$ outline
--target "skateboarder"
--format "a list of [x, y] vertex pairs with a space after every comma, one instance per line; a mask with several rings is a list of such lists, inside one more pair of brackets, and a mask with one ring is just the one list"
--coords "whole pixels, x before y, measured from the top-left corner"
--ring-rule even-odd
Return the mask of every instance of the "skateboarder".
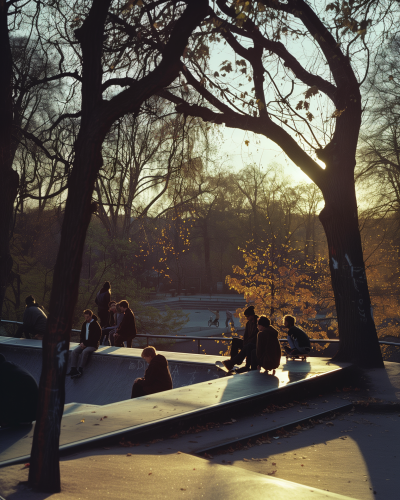
[[256, 350], [252, 350], [252, 364], [251, 368], [252, 370], [264, 368], [267, 372], [271, 370], [273, 375], [275, 374], [275, 369], [279, 367], [281, 356], [281, 349], [278, 337], [278, 331], [270, 325], [270, 320], [265, 316], [260, 316], [258, 320], [258, 330]]
[[219, 310], [213, 311], [209, 309], [210, 312], [215, 315], [215, 317], [212, 322], [213, 325], [216, 324], [220, 317]]
[[0, 353], [0, 426], [2, 427], [23, 424], [29, 424], [36, 419], [36, 415], [38, 398], [38, 386], [32, 375], [21, 367], [11, 362], [7, 362], [5, 356]]
[[156, 353], [156, 349], [150, 345], [143, 350], [141, 356], [148, 364], [144, 377], [136, 379], [132, 387], [131, 398], [141, 397], [142, 396], [172, 389], [173, 387], [171, 375], [168, 366], [168, 362], [164, 356]]
[[240, 373], [250, 370], [251, 362], [251, 354], [252, 350], [256, 349], [257, 335], [258, 332], [257, 327], [257, 321], [258, 317], [255, 313], [254, 306], [250, 306], [243, 312], [247, 319], [245, 330], [243, 337], [243, 339], [237, 338], [232, 338], [231, 355], [231, 359], [223, 362], [223, 363], [228, 370], [232, 370], [235, 364], [241, 364], [246, 357], [246, 366], [236, 371]]
[[71, 353], [71, 368], [67, 376], [71, 376], [71, 378], [77, 378], [83, 375], [83, 368], [86, 364], [89, 357], [94, 351], [98, 349], [101, 335], [101, 327], [92, 311], [88, 309], [84, 311], [84, 316], [85, 320], [82, 325], [80, 337], [80, 343]]
[[285, 346], [284, 348], [287, 354], [290, 356], [306, 355], [310, 353], [311, 349], [310, 341], [308, 335], [299, 327], [295, 326], [296, 318], [290, 315], [286, 315], [283, 319], [283, 328], [288, 328], [287, 340], [290, 346]]

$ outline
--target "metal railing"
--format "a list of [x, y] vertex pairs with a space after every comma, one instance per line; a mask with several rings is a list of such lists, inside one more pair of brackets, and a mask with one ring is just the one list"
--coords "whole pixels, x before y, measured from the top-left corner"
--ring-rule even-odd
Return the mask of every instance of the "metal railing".
[[[149, 339], [163, 339], [184, 340], [188, 340], [197, 341], [197, 346], [198, 354], [201, 354], [201, 341], [215, 341], [219, 342], [226, 341], [231, 342], [235, 337], [201, 337], [197, 336], [177, 335], [157, 335], [141, 334], [137, 334], [135, 338], [146, 338], [147, 345], [150, 345]], [[311, 343], [327, 344], [334, 343], [339, 343], [339, 339], [310, 339]], [[379, 344], [384, 345], [390, 345], [400, 347], [400, 343], [385, 341], [379, 341]], [[3, 323], [20, 325], [24, 324], [21, 322], [14, 321], [8, 320], [0, 320], [0, 325]], [[71, 332], [80, 333], [80, 330], [75, 329], [71, 329]], [[279, 339], [279, 342], [286, 342], [286, 339]]]

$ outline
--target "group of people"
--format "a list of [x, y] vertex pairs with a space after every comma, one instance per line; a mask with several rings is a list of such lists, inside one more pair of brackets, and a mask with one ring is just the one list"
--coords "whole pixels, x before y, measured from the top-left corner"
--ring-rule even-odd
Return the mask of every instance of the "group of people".
[[97, 295], [95, 301], [98, 307], [98, 317], [89, 308], [83, 312], [85, 320], [82, 325], [80, 335], [80, 343], [71, 353], [71, 367], [70, 372], [66, 375], [77, 378], [83, 375], [83, 369], [87, 362], [89, 356], [98, 348], [100, 344], [104, 344], [119, 347], [132, 347], [132, 342], [137, 333], [134, 313], [130, 308], [127, 300], [123, 300], [117, 303], [111, 300], [111, 284], [107, 281], [100, 290]]
[[[250, 306], [244, 311], [247, 321], [243, 338], [232, 338], [231, 353], [230, 359], [223, 362], [224, 366], [230, 371], [237, 365], [241, 365], [245, 359], [246, 361], [245, 365], [235, 371], [238, 373], [264, 368], [267, 372], [272, 370], [273, 375], [280, 364], [281, 354], [281, 349], [278, 337], [278, 331], [270, 324], [270, 319], [265, 316], [258, 317], [255, 313], [254, 306]], [[283, 319], [283, 328], [287, 329], [287, 340], [289, 345], [285, 346], [285, 350], [288, 355], [293, 356], [304, 354], [308, 354], [311, 350], [311, 346], [309, 338], [303, 330], [295, 325], [296, 321], [295, 317], [287, 314]]]

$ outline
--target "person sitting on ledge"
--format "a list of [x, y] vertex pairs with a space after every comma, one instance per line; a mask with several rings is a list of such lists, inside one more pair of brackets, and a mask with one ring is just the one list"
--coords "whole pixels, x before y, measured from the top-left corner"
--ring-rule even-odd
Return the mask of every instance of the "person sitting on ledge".
[[272, 370], [272, 375], [275, 375], [275, 369], [279, 367], [281, 356], [281, 349], [278, 337], [278, 332], [270, 323], [270, 319], [265, 316], [260, 316], [258, 319], [258, 332], [256, 349], [252, 351], [252, 358], [251, 369], [254, 370], [264, 368], [266, 372]]
[[[256, 349], [257, 335], [258, 332], [257, 327], [257, 322], [258, 316], [256, 315], [254, 306], [250, 306], [243, 312], [247, 319], [245, 330], [243, 337], [243, 339], [235, 338], [232, 339], [231, 352], [231, 359], [229, 360], [223, 361], [223, 363], [228, 370], [232, 370], [235, 364], [241, 364], [246, 357], [246, 366], [238, 369], [235, 373], [242, 373], [250, 370], [251, 362], [251, 354], [254, 349]], [[239, 353], [239, 349], [241, 349]]]
[[288, 332], [287, 339], [289, 346], [284, 347], [287, 355], [291, 356], [306, 355], [310, 353], [311, 349], [310, 341], [308, 335], [299, 327], [295, 326], [296, 318], [290, 315], [286, 315], [283, 319], [283, 328], [288, 328]]
[[25, 298], [26, 306], [23, 316], [23, 324], [18, 327], [16, 335], [19, 337], [24, 333], [25, 338], [30, 339], [32, 338], [41, 340], [46, 330], [47, 317], [36, 301], [34, 297], [31, 295]]
[[135, 380], [132, 389], [131, 398], [139, 397], [172, 389], [173, 387], [171, 375], [168, 366], [168, 362], [164, 356], [156, 353], [156, 349], [150, 345], [142, 351], [141, 356], [148, 364], [144, 377]]
[[124, 315], [122, 320], [114, 335], [114, 343], [115, 347], [124, 347], [124, 342], [127, 341], [127, 347], [130, 348], [132, 347], [132, 340], [137, 336], [135, 318], [133, 311], [129, 308], [129, 304], [127, 300], [122, 300], [117, 304], [120, 310]]
[[0, 354], [0, 427], [13, 426], [24, 424], [29, 424], [36, 419], [36, 415], [39, 391], [37, 383], [31, 374], [27, 371], [14, 363], [6, 361], [4, 355]]
[[83, 368], [86, 364], [90, 355], [98, 349], [102, 331], [96, 317], [91, 310], [88, 309], [84, 311], [85, 322], [82, 325], [80, 336], [80, 343], [71, 353], [71, 368], [67, 376], [71, 376], [71, 378], [79, 378], [83, 373]]

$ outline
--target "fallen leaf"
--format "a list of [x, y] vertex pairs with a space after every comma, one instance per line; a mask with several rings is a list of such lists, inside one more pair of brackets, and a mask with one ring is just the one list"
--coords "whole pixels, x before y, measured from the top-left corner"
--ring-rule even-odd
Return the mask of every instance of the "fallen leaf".
[[276, 466], [276, 463], [274, 462], [271, 463], [273, 464], [271, 465]]
[[152, 475], [152, 472], [149, 472], [148, 475]]
[[30, 467], [30, 463], [28, 463], [24, 464], [25, 469], [26, 468], [29, 468]]
[[276, 440], [280, 438], [279, 436], [274, 436], [273, 439], [277, 439]]
[[131, 456], [133, 455], [130, 453], [129, 452], [126, 456], [130, 457]]
[[83, 423], [86, 421], [83, 419], [82, 418], [80, 422]]

